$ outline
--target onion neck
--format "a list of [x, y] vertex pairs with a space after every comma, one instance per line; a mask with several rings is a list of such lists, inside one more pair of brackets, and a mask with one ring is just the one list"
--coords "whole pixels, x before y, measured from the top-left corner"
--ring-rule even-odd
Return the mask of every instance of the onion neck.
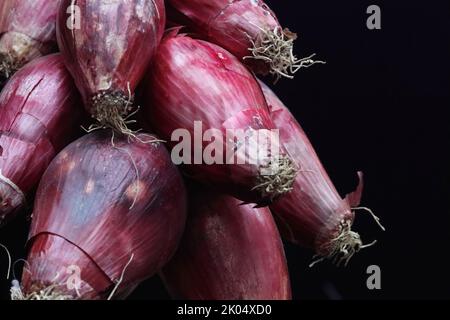
[[11, 287], [10, 292], [11, 300], [74, 300], [73, 296], [62, 293], [62, 290], [58, 290], [59, 286], [55, 285], [51, 285], [31, 292], [26, 294], [24, 294], [20, 285], [18, 281], [14, 280]]
[[283, 77], [291, 79], [293, 78], [295, 73], [301, 69], [306, 68], [318, 63], [324, 64], [326, 62], [320, 61], [316, 61], [311, 58], [315, 55], [314, 54], [304, 58], [298, 59], [294, 54], [293, 48], [297, 35], [288, 29], [283, 29], [280, 27], [276, 27], [272, 30], [265, 30], [261, 28], [258, 37], [255, 39], [249, 39], [252, 45], [248, 50], [251, 52], [251, 55], [244, 57], [244, 60], [259, 61], [263, 61], [267, 67], [269, 73], [274, 76], [278, 80]]
[[24, 65], [33, 59], [42, 56], [40, 49], [42, 47], [42, 43], [31, 38], [24, 34], [10, 31], [2, 35], [0, 39], [0, 84], [8, 79], [18, 70]]
[[343, 263], [346, 266], [355, 253], [359, 252], [363, 245], [359, 234], [351, 230], [353, 222], [352, 219], [347, 219], [345, 218], [340, 221], [336, 232], [332, 232], [329, 234], [338, 235], [326, 241], [318, 246], [318, 259], [309, 266], [311, 266], [326, 259], [331, 260], [334, 265], [339, 266]]
[[272, 160], [266, 165], [261, 167], [257, 180], [257, 184], [252, 190], [258, 191], [262, 198], [271, 202], [283, 195], [291, 191], [297, 174], [297, 169], [290, 157], [284, 155]]

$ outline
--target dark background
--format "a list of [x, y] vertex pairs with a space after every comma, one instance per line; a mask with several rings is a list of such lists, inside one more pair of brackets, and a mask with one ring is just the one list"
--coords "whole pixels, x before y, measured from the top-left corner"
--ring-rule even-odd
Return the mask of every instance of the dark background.
[[[363, 204], [373, 209], [388, 229], [385, 233], [381, 232], [366, 213], [357, 214], [354, 229], [359, 231], [366, 243], [378, 238], [378, 245], [358, 253], [347, 268], [336, 268], [327, 263], [319, 264], [310, 270], [311, 252], [286, 243], [286, 251], [290, 269], [294, 299], [363, 299], [450, 298], [450, 263], [448, 246], [450, 242], [450, 165], [449, 147], [450, 129], [449, 123], [450, 55], [450, 6], [448, 1], [298, 1], [267, 1], [277, 14], [283, 25], [298, 33], [296, 52], [300, 57], [315, 53], [328, 63], [299, 72], [294, 80], [282, 80], [274, 88], [285, 103], [290, 107], [309, 136], [341, 195], [353, 190], [357, 182], [356, 171], [361, 169], [365, 174], [365, 186]], [[19, 218], [0, 232], [0, 243], [8, 246], [15, 259], [25, 256], [24, 246], [27, 230], [25, 218]], [[141, 285], [130, 298], [168, 298], [159, 279], [154, 278]], [[382, 30], [367, 30], [366, 25], [366, 8], [371, 4], [380, 5], [382, 14]], [[371, 291], [366, 288], [367, 268], [371, 264], [379, 265], [382, 273], [382, 289]], [[7, 298], [9, 281], [0, 280], [0, 298]], [[4, 279], [6, 260], [2, 251], [0, 257], [0, 278]], [[18, 263], [15, 268], [18, 273], [22, 265]]]

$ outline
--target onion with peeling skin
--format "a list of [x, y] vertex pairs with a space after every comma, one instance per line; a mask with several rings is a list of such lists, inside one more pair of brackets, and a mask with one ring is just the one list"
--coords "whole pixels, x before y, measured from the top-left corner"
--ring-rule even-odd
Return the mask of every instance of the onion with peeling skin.
[[[162, 37], [165, 24], [165, 9], [163, 0], [141, 0], [129, 1], [115, 0], [111, 1], [91, 0], [62, 0], [58, 14], [57, 25], [57, 35], [58, 43], [68, 68], [75, 80], [76, 84], [82, 95], [86, 109], [99, 123], [99, 127], [111, 127], [120, 132], [133, 135], [132, 131], [127, 127], [128, 120], [134, 109], [133, 104], [134, 92], [144, 73]], [[78, 8], [75, 12], [80, 14], [80, 22], [79, 27], [68, 28], [67, 23], [71, 13], [68, 9], [72, 4]]]
[[[291, 157], [298, 166], [299, 170], [293, 186], [293, 191], [269, 206], [274, 214], [283, 237], [295, 243], [314, 249], [318, 258], [315, 262], [321, 261], [326, 258], [332, 259], [338, 265], [343, 262], [347, 264], [351, 257], [361, 249], [374, 243], [364, 246], [358, 233], [351, 230], [355, 214], [354, 210], [362, 209], [367, 210], [367, 208], [359, 208], [363, 186], [362, 173], [358, 172], [359, 184], [355, 192], [347, 195], [344, 200], [340, 197], [304, 131], [289, 110], [280, 100], [270, 88], [260, 82], [271, 112], [271, 116], [275, 124], [280, 130], [280, 136], [281, 142]], [[378, 218], [369, 210], [376, 221], [383, 230]]]
[[65, 67], [60, 54], [53, 54], [32, 61], [15, 74], [7, 83], [0, 95], [0, 226], [15, 215], [25, 205], [25, 196], [35, 188], [45, 170], [56, 154], [79, 134], [79, 124], [82, 118], [81, 100], [71, 77]]
[[[184, 163], [187, 174], [198, 181], [214, 186], [244, 201], [262, 204], [272, 201], [290, 191], [296, 172], [296, 168], [274, 139], [272, 146], [259, 143], [266, 137], [270, 138], [271, 130], [275, 128], [270, 118], [267, 105], [256, 79], [235, 57], [225, 50], [213, 44], [178, 34], [178, 30], [172, 30], [163, 40], [149, 70], [148, 78], [143, 87], [145, 104], [144, 117], [154, 130], [173, 147], [181, 144], [171, 140], [176, 130], [183, 129], [188, 131], [191, 150], [184, 150], [190, 157]], [[195, 122], [200, 121], [206, 136], [207, 130], [214, 130], [211, 139], [204, 139], [198, 143]], [[212, 141], [221, 147], [214, 149], [214, 160], [209, 163], [205, 159]], [[242, 135], [236, 139], [226, 135], [229, 130], [242, 130]], [[259, 159], [256, 150], [268, 156]], [[200, 160], [194, 155], [200, 150]], [[227, 163], [226, 159], [233, 159], [232, 164]], [[229, 150], [235, 158], [229, 157]], [[260, 140], [254, 141], [258, 135]]]
[[25, 64], [38, 57], [48, 54], [57, 49], [56, 42], [56, 16], [59, 0], [47, 0], [43, 1], [29, 0], [1, 0], [0, 5], [0, 85]]
[[296, 34], [282, 28], [274, 12], [261, 0], [168, 0], [168, 16], [170, 21], [188, 27], [201, 37], [226, 49], [251, 67], [254, 72], [264, 75], [270, 73], [278, 78], [283, 77], [292, 78], [299, 69], [310, 66], [317, 62], [312, 60], [312, 56], [301, 59], [297, 59], [293, 52], [293, 44], [297, 37]]
[[[176, 248], [183, 232], [186, 216], [186, 199], [184, 183], [177, 169], [172, 163], [165, 147], [160, 142], [142, 143], [124, 136], [112, 138], [109, 130], [95, 132], [87, 135], [69, 145], [54, 159], [42, 178], [36, 196], [29, 241], [29, 253], [22, 277], [22, 287], [14, 286], [12, 292], [13, 299], [104, 299], [110, 297], [124, 297], [142, 281], [152, 276], [170, 259]], [[148, 135], [139, 134], [137, 138], [148, 139]]]
[[189, 210], [189, 215], [184, 236], [177, 252], [171, 261], [163, 268], [161, 275], [166, 286], [173, 297], [178, 299], [233, 300], [252, 300], [271, 299], [284, 300], [291, 299], [291, 293], [288, 269], [281, 239], [269, 208], [254, 208], [250, 205], [242, 205], [240, 201], [234, 198], [199, 188], [191, 188]]

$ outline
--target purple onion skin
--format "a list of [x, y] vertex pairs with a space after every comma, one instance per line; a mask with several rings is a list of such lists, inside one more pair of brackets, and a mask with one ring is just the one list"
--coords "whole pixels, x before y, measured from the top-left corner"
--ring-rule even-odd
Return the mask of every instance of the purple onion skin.
[[[80, 248], [62, 237], [51, 233], [43, 233], [33, 238], [27, 259], [27, 263], [24, 267], [21, 283], [23, 294], [28, 295], [32, 293], [38, 293], [42, 290], [52, 285], [56, 285], [55, 291], [59, 296], [63, 295], [71, 297], [69, 299], [98, 300], [107, 298], [110, 290], [114, 285], [110, 278], [104, 273], [90, 256]], [[77, 292], [70, 289], [70, 285], [76, 285], [78, 281], [80, 286]], [[73, 277], [74, 273], [80, 270], [80, 277], [77, 279]]]
[[269, 209], [265, 208], [254, 208], [250, 205], [241, 205], [240, 201], [229, 196], [214, 193], [197, 188], [190, 193], [190, 203], [189, 216], [185, 232], [179, 249], [174, 257], [162, 271], [161, 275], [169, 291], [174, 298], [183, 299], [206, 300], [241, 300], [278, 299], [285, 300], [291, 298], [290, 281], [283, 246], [276, 226]]
[[264, 31], [271, 31], [276, 28], [283, 29], [273, 11], [262, 0], [243, 0], [239, 1], [219, 0], [168, 0], [168, 15], [170, 20], [180, 25], [187, 26], [202, 38], [223, 47], [249, 66], [255, 72], [259, 74], [267, 74], [270, 69], [266, 62], [262, 60], [248, 59], [243, 59], [252, 55], [249, 49], [254, 47], [252, 41], [256, 41]]
[[165, 23], [165, 9], [163, 0], [143, 0], [106, 2], [98, 0], [76, 0], [75, 4], [80, 8], [81, 23], [79, 28], [68, 28], [67, 21], [70, 17], [67, 11], [73, 0], [61, 0], [57, 23], [57, 34], [58, 44], [63, 55], [67, 66], [74, 78], [77, 86], [82, 95], [85, 106], [94, 117], [97, 111], [92, 99], [101, 93], [107, 93], [115, 97], [120, 96], [131, 99], [138, 84], [141, 80], [150, 61], [163, 35]]
[[300, 170], [294, 183], [293, 191], [281, 198], [269, 207], [276, 216], [279, 227], [283, 237], [294, 243], [314, 249], [319, 254], [326, 255], [330, 244], [339, 234], [340, 223], [347, 221], [352, 223], [354, 218], [352, 207], [359, 206], [362, 190], [362, 173], [358, 173], [360, 179], [360, 183], [356, 191], [348, 195], [345, 199], [341, 198], [324, 168], [318, 156], [304, 131], [290, 111], [268, 86], [261, 82], [260, 83], [271, 111], [271, 116], [275, 124], [280, 130], [280, 140], [287, 152], [296, 163]]
[[0, 224], [12, 218], [24, 205], [26, 195], [36, 187], [42, 175], [49, 164], [59, 151], [74, 139], [81, 131], [79, 126], [83, 115], [80, 108], [81, 100], [72, 79], [65, 67], [60, 54], [53, 54], [35, 60], [25, 66], [11, 78], [0, 94], [0, 167], [2, 178], [0, 182]]
[[[37, 192], [30, 235], [28, 260], [30, 269], [40, 271], [33, 273], [24, 272], [23, 279], [24, 291], [28, 294], [40, 286], [58, 285], [59, 292], [79, 299], [104, 298], [125, 271], [122, 281], [117, 291], [119, 296], [154, 274], [169, 260], [176, 249], [184, 228], [186, 216], [186, 198], [184, 184], [177, 168], [171, 163], [169, 155], [163, 145], [157, 142], [145, 144], [125, 137], [115, 137], [113, 141], [109, 130], [89, 134], [72, 143], [59, 154], [51, 164], [42, 178]], [[81, 297], [61, 284], [66, 282], [64, 277], [56, 283], [51, 280], [56, 276], [54, 271], [79, 262], [87, 269], [81, 271]], [[149, 135], [138, 135], [142, 139], [149, 139]], [[55, 235], [52, 239], [47, 239], [48, 234]]]
[[[271, 201], [256, 188], [261, 174], [260, 165], [250, 161], [249, 152], [245, 153], [246, 158], [242, 157], [240, 163], [235, 159], [234, 164], [226, 164], [226, 146], [231, 144], [226, 138], [227, 129], [240, 129], [246, 132], [246, 140], [252, 132], [264, 129], [269, 130], [275, 127], [270, 117], [264, 96], [253, 74], [233, 56], [227, 51], [213, 44], [183, 35], [174, 30], [164, 38], [153, 61], [143, 86], [144, 96], [144, 119], [172, 148], [180, 141], [172, 141], [172, 135], [178, 129], [187, 129], [192, 139], [192, 154], [190, 162], [184, 166], [188, 176], [200, 182], [214, 187], [247, 202], [264, 203]], [[215, 162], [211, 164], [204, 161], [196, 162], [193, 149], [200, 147], [194, 140], [195, 133], [194, 126], [195, 121], [202, 123], [204, 132], [209, 129], [219, 131], [225, 139], [221, 141], [224, 148], [218, 151], [218, 156], [225, 164]], [[201, 140], [201, 156], [210, 142]]]

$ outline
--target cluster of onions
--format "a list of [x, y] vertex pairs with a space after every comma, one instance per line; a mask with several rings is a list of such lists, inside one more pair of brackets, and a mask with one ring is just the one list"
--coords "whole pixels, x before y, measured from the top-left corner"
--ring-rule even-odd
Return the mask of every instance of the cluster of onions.
[[[327, 258], [346, 263], [356, 252], [365, 247], [357, 233], [351, 230], [355, 210], [361, 209], [362, 175], [357, 190], [343, 199], [338, 194], [307, 137], [293, 116], [272, 91], [256, 78], [255, 74], [292, 78], [299, 69], [316, 64], [311, 58], [297, 59], [292, 48], [296, 34], [282, 28], [274, 12], [261, 0], [133, 0], [123, 1], [77, 0], [32, 1], [26, 0], [4, 0], [0, 4], [0, 79], [5, 85], [0, 95], [0, 227], [20, 212], [36, 187], [27, 255], [20, 282], [14, 279], [10, 297], [15, 300], [124, 299], [145, 279], [159, 274], [173, 297], [187, 299], [291, 299], [291, 285], [281, 237], [314, 250], [320, 261]], [[173, 137], [178, 128], [185, 130], [194, 149], [183, 150], [182, 163], [174, 163], [173, 155], [178, 149]], [[254, 144], [240, 150], [261, 131], [267, 139], [272, 131], [278, 132], [278, 144]], [[195, 148], [209, 150], [212, 159], [227, 159], [229, 150], [235, 151], [233, 161], [197, 161]], [[196, 122], [219, 135], [196, 143]], [[227, 132], [239, 130], [243, 135], [229, 139]], [[154, 133], [132, 130], [136, 123]], [[92, 125], [83, 132], [80, 128], [87, 120]], [[259, 160], [261, 149], [266, 157]]]

